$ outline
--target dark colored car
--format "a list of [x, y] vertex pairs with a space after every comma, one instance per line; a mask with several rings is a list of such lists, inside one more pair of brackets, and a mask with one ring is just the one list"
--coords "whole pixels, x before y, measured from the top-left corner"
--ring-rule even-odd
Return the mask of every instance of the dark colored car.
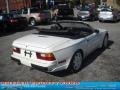
[[78, 19], [83, 20], [92, 20], [93, 21], [97, 19], [98, 18], [98, 14], [96, 10], [96, 9], [86, 6], [87, 7], [82, 7], [80, 11], [77, 15]]
[[55, 7], [52, 14], [53, 14], [53, 19], [57, 19], [55, 18], [60, 19], [73, 19], [74, 15], [73, 8], [71, 8], [66, 4], [59, 4], [59, 5]]
[[5, 32], [10, 30], [11, 29], [24, 28], [27, 26], [27, 21], [25, 17], [21, 17], [20, 15], [16, 14], [0, 14], [0, 29], [1, 27], [0, 32]]

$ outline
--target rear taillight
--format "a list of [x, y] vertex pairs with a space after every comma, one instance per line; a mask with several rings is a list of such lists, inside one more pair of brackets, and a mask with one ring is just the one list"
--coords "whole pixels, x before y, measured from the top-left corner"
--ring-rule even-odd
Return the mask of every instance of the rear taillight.
[[11, 19], [10, 21], [11, 23], [15, 23], [19, 20], [13, 19]]
[[20, 53], [20, 48], [14, 47], [13, 48], [13, 52]]
[[90, 13], [87, 13], [87, 16], [90, 16]]
[[37, 51], [36, 55], [38, 60], [39, 59], [49, 61], [54, 61], [55, 59], [54, 55], [52, 54], [54, 53], [38, 53]]

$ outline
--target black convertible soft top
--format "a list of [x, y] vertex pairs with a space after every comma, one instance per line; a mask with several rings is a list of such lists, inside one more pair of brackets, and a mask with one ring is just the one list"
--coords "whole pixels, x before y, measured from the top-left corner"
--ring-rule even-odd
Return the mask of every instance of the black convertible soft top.
[[52, 24], [50, 28], [48, 29], [44, 28], [38, 29], [40, 35], [41, 34], [45, 34], [55, 36], [68, 37], [66, 38], [76, 39], [87, 36], [88, 35], [92, 33], [94, 29], [89, 25], [83, 22], [71, 21], [58, 21], [56, 22], [52, 22]]

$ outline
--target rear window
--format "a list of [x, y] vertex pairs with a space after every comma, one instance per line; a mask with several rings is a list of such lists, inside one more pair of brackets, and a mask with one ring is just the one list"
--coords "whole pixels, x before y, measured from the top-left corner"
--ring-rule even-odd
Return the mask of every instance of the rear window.
[[112, 9], [103, 9], [100, 11], [107, 11], [112, 12]]
[[12, 18], [22, 17], [20, 15], [16, 13], [17, 14], [9, 14], [8, 16]]
[[69, 6], [67, 5], [62, 5], [58, 6], [58, 9], [69, 9]]
[[40, 11], [38, 8], [32, 8], [30, 9], [31, 13], [36, 13]]
[[71, 7], [70, 9], [68, 5], [61, 5], [59, 6], [58, 7], [58, 15], [73, 15], [73, 9]]
[[27, 14], [28, 12], [28, 10], [27, 9], [23, 9], [23, 14]]
[[91, 9], [89, 8], [82, 8], [81, 11], [89, 11]]
[[90, 9], [90, 7], [89, 6], [85, 6], [80, 9], [83, 11], [89, 11]]

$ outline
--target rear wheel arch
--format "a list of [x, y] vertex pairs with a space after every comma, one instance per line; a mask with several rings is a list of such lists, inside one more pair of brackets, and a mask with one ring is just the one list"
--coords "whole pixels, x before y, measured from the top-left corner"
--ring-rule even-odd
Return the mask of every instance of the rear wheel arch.
[[79, 49], [75, 52], [80, 51], [82, 55], [82, 58], [84, 58], [84, 53], [82, 49]]
[[77, 70], [74, 70], [73, 67], [74, 55], [75, 57], [76, 53], [80, 53], [82, 58], [81, 60], [81, 64], [82, 62], [84, 57], [83, 52], [83, 50], [81, 49], [79, 49], [75, 51], [71, 59], [70, 60], [69, 65], [68, 63], [67, 71], [70, 72], [78, 72], [81, 68], [82, 65], [79, 66], [81, 67]]
[[31, 24], [31, 20], [34, 20], [36, 25], [36, 19], [34, 17], [30, 17], [29, 20], [30, 25]]
[[107, 31], [106, 34], [105, 33], [104, 38], [107, 36], [109, 39], [109, 35]]
[[[108, 31], [104, 36], [102, 45], [102, 49], [106, 49], [107, 48], [109, 39], [109, 36]], [[105, 40], [107, 37], [107, 46], [105, 44], [104, 46]]]
[[34, 17], [30, 17], [29, 19], [29, 23], [31, 19], [36, 19]]

